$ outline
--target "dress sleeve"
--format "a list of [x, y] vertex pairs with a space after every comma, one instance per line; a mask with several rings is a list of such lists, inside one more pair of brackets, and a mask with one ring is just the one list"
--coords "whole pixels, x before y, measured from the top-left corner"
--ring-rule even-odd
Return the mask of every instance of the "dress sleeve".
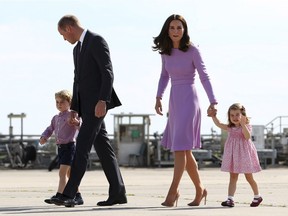
[[162, 64], [162, 68], [159, 81], [158, 84], [158, 88], [156, 97], [158, 97], [162, 98], [169, 81], [170, 77], [166, 69], [165, 68], [165, 59], [163, 55], [161, 55]]
[[198, 48], [196, 47], [194, 47], [193, 58], [193, 63], [198, 72], [201, 82], [209, 99], [210, 103], [217, 103], [216, 97], [215, 97], [213, 89], [211, 84], [209, 75], [208, 75], [206, 67], [204, 63], [200, 52]]

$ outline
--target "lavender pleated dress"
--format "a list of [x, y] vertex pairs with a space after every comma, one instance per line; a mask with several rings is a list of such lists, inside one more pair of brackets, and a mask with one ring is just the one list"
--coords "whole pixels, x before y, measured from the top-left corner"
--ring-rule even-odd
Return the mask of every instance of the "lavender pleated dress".
[[162, 97], [170, 79], [171, 80], [171, 84], [169, 104], [169, 112], [167, 124], [161, 142], [164, 148], [169, 149], [174, 152], [175, 151], [189, 150], [201, 147], [201, 137], [200, 133], [201, 123], [201, 112], [197, 94], [194, 83], [195, 79], [196, 71], [197, 70], [202, 84], [211, 103], [216, 103], [216, 99], [203, 61], [198, 48], [191, 45], [188, 51], [184, 52], [178, 49], [173, 49], [171, 55], [161, 55], [162, 61], [162, 69], [158, 85], [157, 97]]

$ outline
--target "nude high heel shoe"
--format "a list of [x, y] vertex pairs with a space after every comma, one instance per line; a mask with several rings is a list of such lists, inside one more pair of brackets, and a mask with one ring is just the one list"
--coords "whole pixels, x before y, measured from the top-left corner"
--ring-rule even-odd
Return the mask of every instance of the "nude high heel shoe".
[[[169, 207], [173, 207], [175, 203], [175, 207], [177, 207], [178, 200], [180, 196], [179, 192], [178, 192], [174, 195], [167, 195], [166, 200], [162, 203], [161, 204], [162, 206]], [[170, 201], [169, 199], [170, 197]]]
[[199, 206], [203, 198], [204, 198], [204, 205], [206, 205], [207, 194], [208, 194], [206, 189], [204, 189], [202, 193], [202, 195], [200, 201], [198, 202], [195, 200], [190, 203], [188, 203], [188, 206]]

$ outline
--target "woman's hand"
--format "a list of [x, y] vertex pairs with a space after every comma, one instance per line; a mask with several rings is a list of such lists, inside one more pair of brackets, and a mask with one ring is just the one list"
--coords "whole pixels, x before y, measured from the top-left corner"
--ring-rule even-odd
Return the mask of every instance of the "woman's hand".
[[157, 114], [162, 115], [163, 115], [162, 110], [162, 105], [161, 98], [157, 97], [156, 100], [155, 109]]

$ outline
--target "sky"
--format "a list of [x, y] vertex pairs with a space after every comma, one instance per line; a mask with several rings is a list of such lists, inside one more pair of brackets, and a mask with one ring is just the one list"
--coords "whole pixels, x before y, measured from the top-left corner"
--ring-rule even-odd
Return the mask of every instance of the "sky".
[[[156, 115], [154, 108], [158, 81], [161, 68], [161, 59], [158, 53], [152, 51], [153, 37], [158, 36], [166, 18], [172, 14], [180, 14], [186, 19], [191, 40], [200, 50], [210, 76], [214, 92], [218, 100], [218, 117], [224, 124], [227, 120], [227, 110], [232, 103], [239, 102], [245, 106], [252, 125], [266, 125], [276, 118], [274, 126], [276, 131], [279, 125], [278, 116], [288, 116], [287, 84], [288, 78], [287, 70], [288, 66], [288, 1], [281, 0], [171, 0], [57, 0], [0, 0], [0, 32], [2, 44], [0, 50], [0, 133], [9, 134], [9, 119], [6, 115], [25, 113], [26, 117], [23, 121], [23, 134], [41, 134], [50, 123], [53, 116], [58, 113], [55, 104], [54, 92], [64, 89], [72, 90], [73, 74], [73, 58], [72, 53], [73, 45], [63, 40], [57, 30], [57, 22], [63, 15], [72, 14], [78, 17], [83, 27], [102, 35], [109, 44], [115, 78], [114, 87], [122, 102], [122, 106], [109, 111], [105, 119], [109, 135], [113, 133], [113, 114], [127, 113], [140, 114], [151, 114], [150, 133], [163, 132], [167, 121], [166, 116]], [[209, 105], [208, 98], [200, 82], [196, 76], [196, 85], [202, 111], [202, 134], [210, 134], [212, 129], [220, 133], [210, 118], [206, 116], [206, 110]], [[169, 84], [163, 98], [163, 113], [168, 112]], [[12, 119], [13, 134], [20, 134], [20, 119]], [[288, 127], [288, 121], [283, 117], [282, 125]]]

